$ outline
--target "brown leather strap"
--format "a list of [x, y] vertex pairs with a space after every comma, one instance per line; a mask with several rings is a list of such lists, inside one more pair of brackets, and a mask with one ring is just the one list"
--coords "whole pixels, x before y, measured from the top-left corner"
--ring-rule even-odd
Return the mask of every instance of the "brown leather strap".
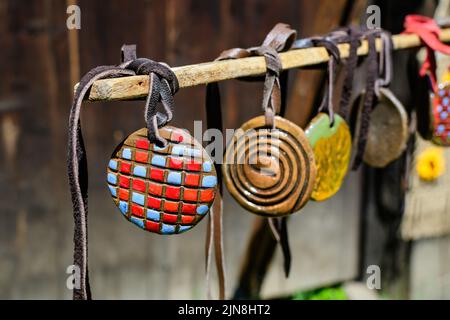
[[[149, 59], [143, 58], [132, 60], [126, 67], [128, 69], [133, 70], [136, 74], [149, 76], [149, 92], [148, 92], [145, 104], [145, 121], [147, 125], [149, 141], [156, 144], [161, 147], [166, 145], [167, 141], [159, 135], [159, 128], [167, 124], [172, 119], [173, 115], [174, 104], [173, 95], [178, 91], [179, 87], [178, 80], [176, 76], [169, 66], [163, 63], [159, 63]], [[166, 113], [157, 112], [157, 106], [160, 100]]]
[[288, 217], [283, 217], [279, 218], [268, 218], [269, 226], [275, 239], [280, 246], [283, 256], [283, 267], [286, 279], [288, 278], [290, 273], [291, 265], [291, 252], [288, 237], [287, 225], [287, 221]]
[[358, 59], [357, 50], [360, 45], [361, 41], [360, 42], [361, 33], [360, 29], [355, 27], [350, 27], [343, 30], [346, 32], [348, 41], [350, 45], [349, 56], [347, 60], [345, 72], [346, 72], [346, 76], [344, 82], [340, 99], [339, 108], [339, 112], [340, 116], [344, 118], [347, 122], [350, 120], [350, 116], [349, 111], [350, 101], [353, 91], [353, 82], [355, 71], [357, 67]]
[[[91, 299], [88, 270], [88, 241], [87, 226], [88, 210], [87, 206], [88, 190], [87, 158], [82, 135], [80, 119], [81, 107], [83, 100], [93, 83], [97, 80], [105, 78], [124, 76], [130, 76], [138, 74], [148, 74], [150, 78], [150, 89], [146, 102], [146, 121], [153, 141], [158, 142], [158, 127], [170, 121], [172, 117], [173, 101], [172, 95], [178, 90], [178, 82], [174, 74], [167, 65], [155, 62], [148, 59], [136, 59], [136, 45], [123, 45], [122, 50], [122, 63], [118, 66], [102, 66], [92, 69], [81, 79], [74, 96], [70, 112], [69, 123], [68, 156], [68, 166], [69, 184], [72, 198], [74, 222], [74, 265], [80, 268], [80, 288], [74, 288], [73, 298], [79, 300]], [[156, 112], [156, 105], [161, 100], [167, 113], [163, 114]]]
[[68, 171], [69, 183], [73, 207], [74, 227], [74, 265], [78, 267], [80, 271], [80, 287], [73, 290], [73, 299], [78, 300], [84, 300], [91, 299], [91, 292], [89, 283], [88, 266], [88, 208], [87, 204], [88, 196], [88, 185], [87, 158], [81, 128], [80, 116], [82, 102], [94, 81], [104, 78], [122, 76], [130, 76], [135, 74], [133, 71], [113, 66], [100, 66], [91, 70], [81, 79], [74, 96], [70, 112], [69, 123], [68, 156]]
[[364, 33], [368, 42], [369, 50], [367, 58], [368, 64], [367, 70], [366, 85], [363, 104], [362, 105], [361, 116], [358, 137], [357, 136], [356, 154], [352, 166], [352, 170], [357, 170], [362, 162], [367, 142], [367, 137], [369, 129], [371, 113], [376, 100], [375, 91], [375, 83], [378, 76], [378, 66], [376, 46], [376, 39], [378, 31], [369, 30]]
[[121, 49], [121, 59], [122, 63], [130, 62], [136, 59], [137, 59], [136, 46], [135, 44], [130, 45], [126, 45], [124, 44]]
[[[269, 126], [273, 126], [273, 119], [276, 114], [285, 112], [285, 105], [285, 91], [280, 90], [280, 75], [283, 82], [287, 82], [287, 72], [281, 72], [281, 64], [277, 53], [283, 51], [290, 49], [296, 37], [296, 31], [292, 29], [286, 24], [278, 23], [266, 37], [261, 46], [245, 49], [239, 48], [235, 48], [223, 51], [216, 60], [236, 59], [259, 55], [265, 56], [267, 71], [264, 77], [264, 89], [262, 107], [266, 115], [266, 121]], [[212, 246], [211, 241], [215, 242], [214, 246], [219, 280], [219, 296], [224, 298], [224, 289], [220, 284], [225, 282], [224, 260], [216, 259], [223, 256], [223, 250], [222, 245], [223, 239], [221, 227], [219, 223], [222, 219], [222, 209], [218, 207], [213, 210], [214, 214], [212, 224], [217, 226], [216, 227], [209, 225], [207, 233], [206, 257], [207, 265], [207, 279], [210, 279], [208, 263], [211, 262], [211, 250]], [[206, 96], [206, 103], [208, 123], [208, 128], [213, 128], [222, 130], [222, 118], [219, 87], [217, 83], [211, 83], [207, 85]], [[286, 240], [280, 245], [285, 246], [282, 253], [289, 252], [289, 246], [286, 244], [287, 240], [287, 234], [281, 238]], [[262, 77], [246, 77], [239, 80], [252, 81], [261, 81]], [[222, 189], [222, 180], [219, 176], [219, 184]], [[220, 172], [220, 165], [216, 165], [217, 171]], [[290, 258], [285, 260], [290, 266]], [[280, 229], [284, 234], [287, 229]]]
[[[215, 162], [215, 166], [218, 180], [219, 193], [216, 197], [213, 207], [208, 217], [209, 221], [207, 228], [206, 237], [205, 259], [206, 265], [206, 289], [208, 299], [212, 299], [210, 280], [211, 282], [211, 267], [213, 248], [215, 257], [219, 286], [219, 299], [225, 299], [226, 289], [226, 274], [223, 244], [222, 211], [222, 177], [221, 164]], [[222, 116], [220, 110], [220, 91], [217, 83], [212, 83], [207, 85], [206, 92], [206, 107], [207, 125], [208, 129], [215, 129], [222, 132]], [[212, 110], [211, 106], [218, 106], [218, 111]]]
[[281, 102], [281, 95], [280, 82], [279, 78], [282, 67], [278, 54], [273, 48], [266, 46], [262, 46], [254, 50], [255, 54], [259, 55], [263, 55], [265, 57], [266, 65], [267, 69], [264, 84], [263, 95], [262, 108], [265, 114], [267, 127], [274, 128], [275, 124], [274, 121], [275, 115], [279, 114]]
[[209, 222], [207, 226], [206, 243], [205, 250], [206, 258], [205, 262], [206, 262], [205, 268], [206, 272], [206, 290], [208, 299], [212, 299], [211, 286], [211, 268], [213, 249], [214, 251], [219, 283], [219, 299], [224, 301], [226, 290], [226, 274], [224, 261], [223, 244], [223, 236], [222, 238], [223, 231], [222, 202], [222, 195], [217, 195], [212, 208], [210, 209]]
[[333, 104], [334, 84], [336, 71], [337, 67], [341, 60], [340, 56], [340, 52], [338, 47], [334, 40], [330, 37], [316, 37], [311, 39], [314, 46], [320, 46], [325, 47], [328, 52], [330, 56], [328, 63], [328, 70], [327, 89], [318, 110], [319, 112], [328, 111], [331, 127], [334, 123], [334, 109]]

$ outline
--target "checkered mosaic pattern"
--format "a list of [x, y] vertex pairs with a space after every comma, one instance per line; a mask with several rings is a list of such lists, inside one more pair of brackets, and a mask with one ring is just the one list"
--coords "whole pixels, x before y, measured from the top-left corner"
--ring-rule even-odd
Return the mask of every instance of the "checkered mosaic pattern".
[[185, 131], [168, 126], [160, 129], [160, 134], [170, 142], [164, 149], [148, 142], [146, 129], [142, 129], [130, 135], [116, 151], [109, 162], [107, 173], [108, 186], [116, 204], [124, 216], [130, 221], [141, 228], [151, 232], [162, 234], [175, 234], [184, 232], [190, 229], [200, 221], [207, 213], [215, 198], [217, 183], [217, 177], [213, 163], [200, 144], [196, 141]]
[[432, 141], [439, 145], [446, 146], [450, 146], [450, 82], [445, 84], [441, 84], [437, 93], [433, 99], [433, 122], [434, 124]]

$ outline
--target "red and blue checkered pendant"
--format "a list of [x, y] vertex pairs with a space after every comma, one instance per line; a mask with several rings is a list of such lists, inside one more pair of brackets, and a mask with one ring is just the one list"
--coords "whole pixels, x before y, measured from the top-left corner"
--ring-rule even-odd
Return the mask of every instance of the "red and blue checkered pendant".
[[115, 150], [109, 162], [107, 172], [107, 181], [109, 189], [115, 203], [125, 218], [142, 229], [159, 234], [178, 234], [191, 229], [207, 214], [215, 198], [217, 190], [217, 176], [213, 162], [200, 143], [193, 138], [187, 131], [169, 126], [159, 129], [159, 134], [169, 142], [163, 149], [148, 141], [146, 128], [140, 129], [129, 136]]
[[450, 146], [450, 82], [446, 82], [439, 85], [439, 87], [436, 94], [433, 94], [431, 98], [433, 107], [431, 116], [432, 122], [432, 142], [438, 145], [443, 146]]

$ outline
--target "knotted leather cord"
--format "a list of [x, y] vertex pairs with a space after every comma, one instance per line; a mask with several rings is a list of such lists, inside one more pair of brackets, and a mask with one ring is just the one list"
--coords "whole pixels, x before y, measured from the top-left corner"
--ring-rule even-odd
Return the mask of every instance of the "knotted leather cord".
[[[132, 70], [139, 75], [149, 75], [149, 91], [146, 100], [144, 113], [148, 131], [148, 139], [160, 147], [164, 147], [167, 143], [165, 139], [159, 135], [159, 131], [158, 129], [167, 124], [172, 119], [173, 115], [174, 103], [173, 96], [179, 89], [178, 79], [168, 65], [144, 58], [139, 58], [132, 61], [126, 68]], [[160, 100], [165, 110], [165, 115], [157, 111], [157, 105]]]
[[[122, 50], [122, 63], [118, 66], [100, 66], [91, 70], [81, 79], [74, 96], [70, 112], [69, 121], [68, 156], [68, 175], [73, 207], [74, 225], [74, 265], [79, 268], [80, 286], [73, 289], [73, 300], [86, 300], [91, 299], [91, 294], [88, 271], [88, 238], [87, 227], [88, 209], [87, 205], [88, 191], [87, 157], [82, 134], [80, 118], [82, 102], [94, 82], [100, 79], [123, 76], [132, 76], [138, 74], [149, 74], [150, 78], [149, 94], [146, 101], [145, 119], [149, 130], [149, 138], [156, 143], [165, 143], [158, 133], [158, 127], [162, 126], [172, 119], [173, 111], [173, 95], [178, 89], [178, 82], [176, 77], [167, 65], [163, 65], [147, 59], [136, 59], [136, 45], [123, 45]], [[156, 107], [160, 97], [167, 114], [157, 112]]]
[[[285, 91], [281, 91], [280, 74], [282, 66], [278, 57], [278, 52], [289, 50], [296, 38], [296, 31], [292, 29], [286, 24], [278, 23], [267, 36], [260, 47], [254, 47], [247, 49], [235, 48], [223, 51], [215, 61], [231, 59], [236, 59], [253, 56], [262, 55], [265, 57], [267, 70], [264, 80], [264, 86], [262, 108], [265, 114], [268, 127], [273, 128], [275, 115], [285, 111], [285, 101], [280, 100], [286, 96]], [[208, 128], [218, 129], [222, 132], [222, 118], [220, 94], [218, 83], [209, 83], [206, 89], [206, 107], [208, 123]], [[283, 252], [285, 271], [286, 275], [289, 275], [290, 263], [290, 251], [287, 234], [287, 228], [283, 227], [277, 231], [277, 227], [272, 229], [274, 235], [281, 247]], [[207, 232], [206, 261], [206, 269], [208, 274], [210, 270], [209, 264], [211, 260], [210, 256], [212, 247], [211, 242], [213, 238], [211, 234], [213, 221], [210, 221], [210, 225]], [[210, 219], [215, 217], [217, 226], [222, 224], [222, 207], [213, 210], [215, 213]], [[262, 77], [245, 77], [238, 80], [251, 81], [261, 81]], [[287, 71], [281, 74], [281, 80], [287, 83]], [[214, 237], [220, 240], [222, 244], [222, 234], [218, 234], [214, 231]], [[284, 216], [281, 223], [276, 223], [276, 225], [286, 226], [286, 219]], [[221, 165], [216, 163], [216, 171], [221, 172]], [[216, 245], [215, 249], [220, 251], [219, 256], [222, 256], [222, 249]], [[220, 191], [223, 188], [221, 176], [219, 178]], [[218, 252], [215, 252], [217, 262]], [[225, 288], [219, 288], [222, 293]], [[219, 293], [219, 298], [225, 295]], [[219, 209], [221, 214], [216, 213]], [[221, 276], [218, 269], [219, 278]], [[211, 277], [207, 275], [207, 280]], [[278, 235], [282, 232], [282, 236]], [[217, 222], [218, 218], [220, 223]]]

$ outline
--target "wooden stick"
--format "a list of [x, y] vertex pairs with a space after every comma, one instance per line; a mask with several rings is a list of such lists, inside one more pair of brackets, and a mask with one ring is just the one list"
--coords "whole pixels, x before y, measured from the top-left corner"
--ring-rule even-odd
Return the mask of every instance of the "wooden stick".
[[[178, 67], [174, 67], [173, 70], [178, 78], [180, 87], [188, 87], [247, 76], [255, 76], [264, 74], [266, 70], [266, 66], [264, 57], [250, 57], [235, 60], [217, 61]], [[99, 80], [94, 83], [91, 89], [88, 100], [93, 101], [129, 100], [142, 98], [146, 96], [148, 91], [148, 76], [132, 76], [119, 78]], [[280, 57], [283, 69], [299, 68], [301, 67], [315, 65], [328, 61], [329, 57], [326, 49], [322, 47], [298, 49], [280, 53]], [[396, 50], [418, 47], [422, 45], [420, 38], [416, 35], [405, 35], [401, 34], [392, 36], [395, 51]], [[441, 30], [440, 38], [442, 42], [450, 42], [450, 28]], [[358, 56], [368, 55], [368, 42], [364, 40], [358, 50]], [[347, 58], [349, 54], [349, 44], [340, 44], [339, 47], [342, 58]], [[381, 49], [381, 41], [377, 38], [377, 50]]]

